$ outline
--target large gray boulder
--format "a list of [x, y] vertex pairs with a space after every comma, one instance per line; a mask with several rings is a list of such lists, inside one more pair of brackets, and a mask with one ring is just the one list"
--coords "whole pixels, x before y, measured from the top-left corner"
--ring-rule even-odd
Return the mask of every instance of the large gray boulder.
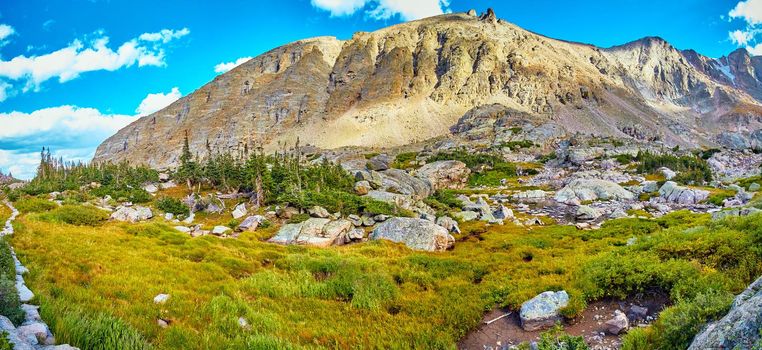
[[436, 251], [444, 251], [451, 247], [454, 243], [454, 237], [448, 233], [448, 230], [430, 221], [422, 219], [395, 217], [380, 224], [373, 230], [370, 236], [371, 239], [383, 239], [395, 242], [403, 243], [410, 248], [415, 250]]
[[520, 313], [521, 325], [524, 330], [529, 331], [534, 331], [549, 328], [555, 325], [561, 319], [560, 310], [568, 305], [569, 297], [566, 291], [553, 292], [547, 291], [538, 295], [521, 305]]
[[659, 196], [667, 202], [685, 205], [692, 204], [696, 204], [707, 199], [709, 195], [709, 191], [678, 186], [674, 181], [667, 181], [659, 190]]
[[584, 201], [607, 200], [633, 200], [634, 194], [616, 183], [610, 181], [598, 179], [574, 179], [562, 189], [556, 193], [555, 200], [567, 204], [579, 204]]
[[148, 208], [140, 206], [129, 207], [123, 206], [119, 206], [116, 211], [111, 214], [111, 219], [119, 221], [132, 222], [132, 223], [146, 220], [151, 219], [153, 215], [152, 211]]
[[389, 169], [379, 173], [382, 179], [382, 184], [381, 189], [384, 191], [402, 194], [409, 196], [417, 200], [421, 200], [428, 197], [433, 194], [434, 188], [430, 182], [411, 175], [405, 171], [400, 169]]
[[432, 185], [433, 190], [446, 189], [460, 189], [464, 187], [468, 179], [471, 170], [463, 162], [450, 160], [438, 161], [426, 164], [417, 170], [416, 177], [427, 181]]
[[709, 324], [694, 339], [688, 350], [719, 349], [755, 349], [762, 344], [760, 337], [760, 329], [762, 329], [762, 278], [759, 278], [744, 291], [736, 297], [728, 314], [719, 320]]
[[354, 227], [351, 221], [342, 219], [334, 221], [322, 218], [311, 218], [301, 223], [283, 225], [276, 235], [268, 240], [270, 243], [307, 245], [321, 247], [327, 247], [333, 245], [345, 243], [345, 238]]

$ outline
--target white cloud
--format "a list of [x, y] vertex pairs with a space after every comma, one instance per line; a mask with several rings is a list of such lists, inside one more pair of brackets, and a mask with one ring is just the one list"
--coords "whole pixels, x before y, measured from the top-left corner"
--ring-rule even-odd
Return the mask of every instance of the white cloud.
[[745, 1], [740, 1], [729, 13], [730, 18], [743, 18], [748, 24], [753, 25], [762, 24], [762, 0], [747, 0]]
[[746, 47], [747, 51], [749, 51], [750, 54], [756, 56], [762, 56], [762, 43], [760, 43], [753, 46], [748, 46]]
[[27, 179], [33, 177], [39, 160], [39, 152], [43, 146], [51, 148], [56, 156], [62, 156], [67, 160], [77, 161], [78, 160], [89, 161], [92, 157], [95, 148], [105, 139], [136, 119], [136, 116], [104, 114], [93, 108], [81, 108], [74, 106], [61, 106], [38, 110], [31, 113], [16, 112], [0, 113], [0, 168], [4, 173], [11, 172], [17, 177]]
[[312, 5], [316, 7], [330, 12], [332, 16], [342, 16], [351, 15], [361, 9], [365, 9], [365, 13], [370, 17], [376, 19], [388, 19], [393, 17], [399, 15], [402, 20], [413, 20], [431, 16], [438, 15], [449, 12], [449, 0], [418, 0], [414, 1], [408, 0], [311, 0]]
[[130, 40], [122, 44], [115, 50], [109, 47], [109, 38], [100, 33], [96, 33], [97, 38], [87, 43], [80, 40], [75, 40], [67, 47], [39, 56], [28, 56], [20, 55], [8, 61], [0, 60], [0, 80], [7, 84], [11, 82], [23, 85], [21, 89], [24, 93], [31, 90], [38, 91], [43, 82], [55, 78], [62, 83], [75, 79], [83, 73], [102, 70], [111, 71], [136, 65], [140, 67], [149, 66], [165, 66], [165, 48], [161, 45], [190, 33], [186, 28], [178, 31], [164, 30], [157, 33], [143, 33], [139, 38]]
[[8, 39], [11, 35], [15, 34], [15, 29], [9, 25], [4, 24], [0, 24], [0, 47], [5, 46], [8, 42], [7, 38]]
[[751, 32], [744, 31], [740, 30], [736, 30], [734, 31], [729, 33], [730, 38], [733, 43], [738, 45], [740, 46], [744, 46], [748, 44], [753, 38], [753, 36]]
[[182, 28], [184, 29], [176, 30], [164, 29], [159, 32], [155, 33], [144, 33], [139, 36], [139, 40], [155, 42], [160, 41], [163, 43], [167, 43], [175, 39], [178, 39], [191, 33], [188, 28]]
[[164, 108], [182, 97], [178, 87], [173, 87], [170, 92], [165, 94], [160, 92], [160, 93], [149, 94], [144, 98], [136, 109], [136, 113], [140, 116], [148, 115]]
[[15, 32], [14, 28], [9, 25], [4, 24], [0, 24], [0, 40], [3, 40], [15, 33]]
[[745, 28], [729, 32], [729, 39], [735, 44], [740, 47], [744, 47], [753, 55], [762, 55], [762, 38], [758, 38], [762, 33], [762, 0], [748, 0], [738, 2], [734, 8], [728, 14], [730, 19], [742, 19], [745, 23]]
[[214, 66], [214, 71], [217, 73], [224, 73], [231, 70], [236, 67], [246, 62], [251, 59], [253, 58], [251, 57], [242, 57], [235, 60], [237, 61], [231, 62], [226, 62], [220, 63]]
[[311, 0], [312, 5], [314, 6], [330, 12], [332, 16], [341, 16], [352, 15], [358, 10], [364, 7], [366, 3], [366, 0]]

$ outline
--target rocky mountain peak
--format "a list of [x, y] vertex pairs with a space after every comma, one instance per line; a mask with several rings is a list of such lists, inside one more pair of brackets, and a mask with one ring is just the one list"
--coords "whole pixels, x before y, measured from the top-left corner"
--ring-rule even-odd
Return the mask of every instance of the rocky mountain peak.
[[387, 27], [374, 32], [358, 32], [350, 40], [322, 37], [297, 41], [269, 51], [220, 76], [161, 111], [139, 119], [104, 142], [96, 152], [95, 161], [131, 160], [159, 167], [176, 165], [186, 129], [193, 152], [203, 156], [211, 150], [229, 151], [259, 145], [271, 151], [298, 140], [319, 148], [402, 146], [452, 134], [451, 129], [470, 109], [497, 104], [535, 118], [534, 126], [549, 124], [563, 132], [663, 140], [666, 144], [687, 146], [714, 145], [719, 123], [732, 123], [731, 129], [749, 133], [761, 123], [751, 114], [739, 119], [721, 118], [740, 106], [747, 112], [762, 101], [759, 79], [762, 63], [756, 56], [745, 60], [730, 58], [728, 64], [688, 51], [679, 51], [659, 37], [650, 37], [607, 49], [544, 37], [497, 19], [491, 8], [480, 16], [464, 13], [443, 15]]

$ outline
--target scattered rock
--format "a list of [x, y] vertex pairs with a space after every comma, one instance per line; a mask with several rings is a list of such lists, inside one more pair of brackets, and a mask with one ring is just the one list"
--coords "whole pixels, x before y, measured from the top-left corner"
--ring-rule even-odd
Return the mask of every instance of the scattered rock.
[[631, 306], [627, 314], [628, 318], [633, 322], [636, 322], [645, 320], [648, 315], [648, 308], [639, 306], [638, 305], [634, 305], [632, 306]]
[[143, 189], [147, 192], [151, 194], [155, 194], [159, 189], [157, 185], [152, 183], [150, 183], [143, 186]]
[[521, 325], [524, 330], [529, 331], [534, 331], [548, 328], [554, 326], [556, 322], [561, 320], [560, 310], [568, 305], [569, 297], [566, 291], [553, 292], [548, 290], [538, 295], [521, 305], [520, 313]]
[[48, 331], [47, 327], [44, 323], [38, 322], [33, 323], [24, 325], [18, 327], [17, 330], [19, 337], [24, 340], [33, 345], [40, 344], [45, 344], [48, 335]]
[[574, 179], [555, 195], [555, 200], [562, 203], [579, 205], [582, 201], [607, 200], [632, 200], [634, 197], [633, 193], [626, 190], [619, 185], [611, 181], [596, 179]]
[[438, 218], [437, 217], [436, 224], [445, 228], [449, 232], [458, 234], [461, 233], [457, 222], [451, 218], [447, 216], [443, 216]]
[[232, 215], [234, 219], [239, 219], [243, 217], [247, 214], [247, 209], [245, 203], [241, 203], [236, 206], [232, 212]]
[[167, 302], [169, 300], [170, 296], [169, 294], [163, 294], [163, 293], [155, 296], [153, 300], [154, 304], [163, 304]]
[[707, 199], [709, 195], [709, 192], [705, 190], [695, 189], [679, 186], [674, 181], [667, 181], [659, 190], [660, 197], [666, 201], [671, 203], [682, 204], [680, 205], [696, 204]]
[[665, 178], [667, 180], [671, 180], [677, 176], [677, 173], [670, 169], [665, 167], [662, 167], [658, 169], [657, 172], [662, 174]]
[[140, 206], [134, 206], [130, 207], [124, 206], [119, 206], [116, 211], [111, 214], [111, 219], [119, 221], [135, 223], [153, 218], [153, 212], [148, 208]]
[[448, 161], [438, 161], [426, 164], [417, 170], [416, 177], [426, 180], [430, 182], [433, 190], [446, 189], [460, 189], [464, 187], [470, 174], [470, 170], [464, 162], [450, 160]]
[[368, 192], [372, 190], [372, 188], [369, 181], [364, 180], [363, 181], [359, 181], [355, 183], [354, 188], [355, 193], [359, 195], [364, 195], [368, 194]]
[[476, 220], [478, 219], [479, 215], [477, 212], [471, 211], [462, 211], [454, 214], [454, 215], [457, 219], [462, 221], [465, 222]]
[[629, 321], [626, 315], [620, 310], [616, 310], [613, 318], [606, 321], [605, 324], [606, 329], [610, 334], [617, 335], [626, 331], [629, 327]]
[[377, 171], [381, 171], [389, 169], [393, 160], [391, 157], [386, 154], [379, 154], [369, 159], [366, 165], [368, 170]]
[[577, 208], [575, 215], [575, 220], [579, 222], [593, 221], [599, 218], [603, 214], [597, 209], [586, 205], [582, 205]]
[[308, 210], [309, 215], [313, 217], [320, 218], [327, 218], [331, 215], [330, 214], [325, 208], [318, 206], [314, 206]]
[[409, 218], [396, 217], [386, 221], [375, 228], [369, 237], [372, 239], [383, 239], [403, 243], [410, 248], [415, 250], [436, 251], [444, 251], [451, 247], [454, 243], [454, 238], [450, 235], [446, 229], [428, 220]]
[[236, 231], [242, 232], [245, 231], [256, 231], [260, 224], [265, 221], [265, 217], [258, 215], [249, 216], [245, 219], [237, 226]]
[[226, 234], [228, 231], [232, 231], [231, 230], [229, 227], [225, 226], [218, 226], [220, 225], [216, 226], [212, 229], [212, 234], [219, 236]]

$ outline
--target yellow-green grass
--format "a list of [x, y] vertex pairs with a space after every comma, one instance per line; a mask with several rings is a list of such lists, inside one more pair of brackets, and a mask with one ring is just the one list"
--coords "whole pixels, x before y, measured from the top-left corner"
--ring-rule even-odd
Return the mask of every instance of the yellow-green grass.
[[[672, 222], [631, 219], [613, 220], [598, 231], [579, 231], [569, 226], [553, 226], [530, 230], [509, 225], [488, 227], [480, 223], [467, 223], [453, 251], [437, 253], [413, 252], [403, 246], [381, 240], [326, 249], [274, 245], [260, 241], [274, 233], [275, 228], [243, 234], [238, 239], [190, 238], [156, 222], [134, 225], [110, 223], [100, 227], [80, 227], [37, 220], [37, 213], [19, 218], [19, 228], [12, 242], [21, 259], [31, 271], [26, 283], [35, 291], [59, 341], [76, 343], [75, 337], [68, 338], [66, 326], [58, 321], [76, 307], [82, 315], [105, 313], [121, 318], [159, 349], [281, 348], [289, 344], [301, 347], [336, 348], [453, 348], [458, 339], [477, 326], [484, 311], [498, 304], [514, 308], [541, 291], [567, 289], [574, 300], [567, 314], [576, 314], [585, 304], [579, 281], [581, 266], [598, 255], [619, 249], [630, 237], [641, 236], [670, 225], [689, 225], [706, 222], [706, 216], [682, 216]], [[152, 298], [162, 292], [172, 296], [166, 305], [153, 305]], [[245, 317], [251, 326], [246, 330], [238, 327], [238, 317]], [[159, 317], [172, 321], [166, 330], [156, 325]]]

